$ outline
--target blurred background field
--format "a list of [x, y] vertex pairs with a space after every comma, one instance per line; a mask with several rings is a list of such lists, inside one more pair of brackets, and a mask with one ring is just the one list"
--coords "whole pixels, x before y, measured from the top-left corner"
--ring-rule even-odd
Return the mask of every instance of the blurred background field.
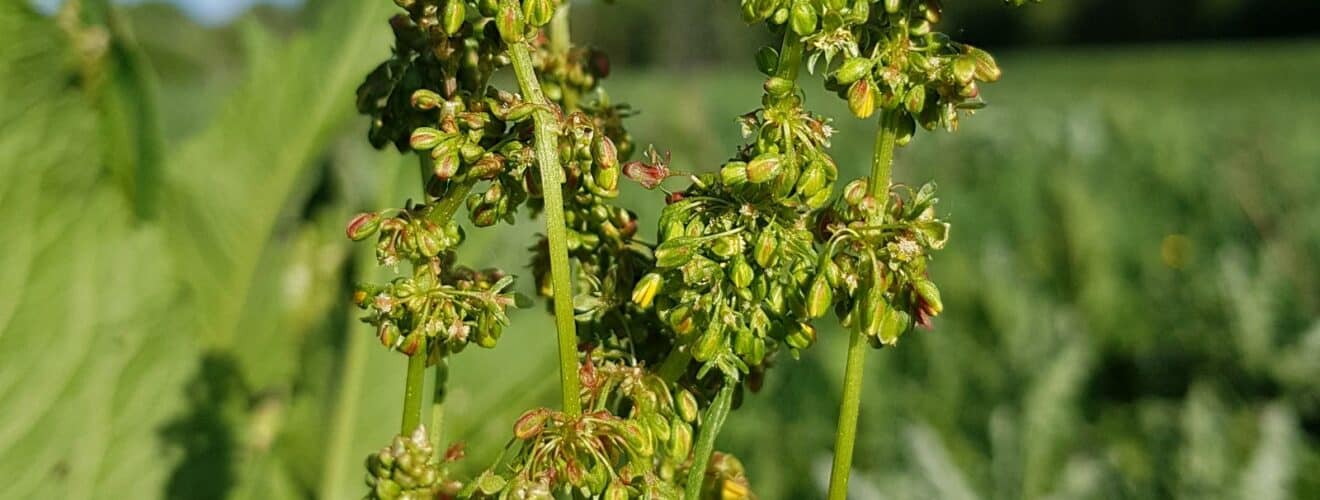
[[[991, 105], [954, 133], [922, 134], [897, 156], [900, 181], [937, 180], [954, 237], [933, 266], [948, 309], [933, 329], [909, 336], [898, 348], [869, 353], [853, 498], [1320, 498], [1320, 98], [1320, 39], [1307, 39], [1312, 2], [1178, 1], [1124, 11], [1142, 2], [1051, 2], [1014, 11], [989, 1], [948, 3], [948, 30], [995, 48], [1007, 76], [983, 91]], [[379, 348], [346, 302], [350, 283], [375, 269], [369, 256], [343, 238], [342, 225], [354, 212], [416, 195], [414, 164], [365, 145], [365, 119], [352, 114], [352, 90], [388, 48], [390, 1], [326, 1], [292, 9], [259, 7], [234, 21], [189, 19], [170, 7], [150, 3], [107, 10], [104, 2], [84, 0], [78, 18], [35, 13], [25, 1], [0, 4], [0, 394], [0, 498], [358, 498], [364, 491], [360, 459], [389, 440], [398, 422], [404, 359]], [[675, 169], [713, 168], [741, 141], [733, 117], [757, 106], [761, 82], [748, 56], [761, 32], [725, 33], [738, 24], [732, 2], [621, 2], [616, 6], [581, 5], [574, 30], [617, 56], [609, 95], [643, 111], [628, 123], [639, 142], [673, 150]], [[741, 456], [762, 499], [822, 497], [841, 383], [845, 334], [829, 327], [800, 362], [786, 358], [732, 417], [719, 446]], [[454, 361], [446, 439], [466, 441], [472, 471], [491, 459], [522, 409], [554, 402], [552, 322], [541, 306], [521, 312], [495, 351], [466, 351]], [[462, 259], [523, 271], [537, 221], [473, 232]], [[834, 151], [847, 176], [864, 175], [875, 123], [852, 120], [841, 102], [817, 90], [808, 102], [838, 120]], [[632, 188], [620, 198], [651, 222], [662, 206], [658, 194]], [[1108, 31], [1083, 26], [1116, 17], [1136, 24]], [[645, 31], [657, 16], [674, 16], [668, 27]]]

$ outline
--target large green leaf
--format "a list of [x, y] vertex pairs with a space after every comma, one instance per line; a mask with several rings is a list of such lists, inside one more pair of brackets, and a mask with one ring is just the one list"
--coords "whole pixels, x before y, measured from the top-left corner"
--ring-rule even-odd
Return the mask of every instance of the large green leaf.
[[0, 243], [0, 275], [4, 281], [0, 310], [0, 405], [5, 415], [0, 425], [0, 498], [52, 498], [151, 497], [161, 490], [175, 461], [158, 431], [180, 408], [181, 381], [195, 360], [195, 346], [185, 327], [191, 319], [182, 301], [158, 230], [132, 225], [132, 209], [97, 161], [100, 149], [96, 116], [77, 84], [81, 74], [64, 35], [51, 21], [11, 3], [0, 6], [0, 93], [7, 99], [0, 111], [0, 214], [8, 234]]
[[184, 279], [200, 303], [201, 337], [208, 346], [227, 347], [236, 343], [238, 319], [249, 297], [255, 271], [282, 210], [335, 130], [351, 113], [352, 91], [375, 60], [382, 58], [388, 47], [388, 31], [382, 23], [393, 6], [389, 3], [341, 1], [324, 10], [320, 26], [311, 34], [298, 36], [284, 47], [250, 54], [249, 77], [222, 106], [223, 110], [207, 129], [168, 155], [162, 217]]

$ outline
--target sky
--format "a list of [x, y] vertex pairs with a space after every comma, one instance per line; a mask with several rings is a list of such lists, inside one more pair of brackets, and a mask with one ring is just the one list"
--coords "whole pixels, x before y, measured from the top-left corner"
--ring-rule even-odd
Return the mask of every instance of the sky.
[[[224, 24], [241, 14], [253, 5], [264, 4], [291, 6], [300, 4], [303, 0], [111, 0], [117, 3], [128, 4], [144, 3], [150, 1], [175, 4], [185, 13], [200, 23], [210, 25]], [[37, 0], [33, 2], [46, 11], [52, 11], [64, 0]]]

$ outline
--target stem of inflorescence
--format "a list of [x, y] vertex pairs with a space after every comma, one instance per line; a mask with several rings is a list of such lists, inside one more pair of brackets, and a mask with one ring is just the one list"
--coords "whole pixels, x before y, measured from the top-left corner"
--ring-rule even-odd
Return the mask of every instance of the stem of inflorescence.
[[[854, 448], [860, 406], [861, 390], [867, 345], [858, 322], [851, 330], [845, 372], [843, 393], [836, 433], [835, 449], [827, 498], [831, 500], [844, 500], [847, 496], [847, 488]], [[878, 199], [884, 212], [891, 181], [891, 173], [897, 132], [896, 113], [886, 112], [882, 114], [868, 187], [870, 195]]]
[[557, 332], [563, 408], [566, 413], [575, 416], [581, 413], [577, 352], [576, 328], [572, 300], [572, 284], [569, 265], [566, 229], [561, 186], [565, 179], [558, 153], [557, 143], [559, 126], [535, 74], [529, 46], [525, 40], [509, 44], [509, 52], [516, 78], [524, 99], [538, 107], [533, 116], [535, 127], [535, 154], [540, 170], [546, 222], [546, 232], [549, 243], [553, 298]]

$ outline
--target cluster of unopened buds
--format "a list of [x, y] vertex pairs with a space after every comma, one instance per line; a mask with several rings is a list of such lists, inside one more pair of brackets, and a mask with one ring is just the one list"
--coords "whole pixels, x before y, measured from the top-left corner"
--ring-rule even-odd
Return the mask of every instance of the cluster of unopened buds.
[[867, 179], [863, 178], [849, 184], [833, 208], [820, 214], [817, 227], [818, 237], [827, 242], [821, 255], [822, 266], [810, 287], [807, 313], [814, 318], [822, 317], [834, 310], [844, 326], [857, 326], [875, 347], [894, 345], [903, 333], [915, 326], [929, 327], [931, 319], [942, 312], [943, 306], [938, 289], [927, 277], [926, 269], [930, 253], [943, 248], [948, 238], [949, 224], [939, 219], [935, 211], [934, 184], [927, 184], [914, 191], [908, 186], [894, 186], [889, 200], [877, 199], [867, 193]]
[[[584, 412], [579, 417], [542, 407], [525, 412], [514, 425], [513, 457], [505, 464], [488, 470], [467, 486], [464, 498], [552, 498], [551, 491], [570, 491], [584, 498], [623, 499], [630, 498], [681, 499], [682, 491], [675, 485], [686, 472], [700, 415], [698, 399], [690, 391], [671, 389], [669, 384], [640, 367], [610, 361], [584, 365], [580, 371]], [[729, 454], [711, 462], [706, 473], [715, 478], [713, 498], [741, 499], [751, 498], [741, 464]], [[610, 408], [628, 408], [627, 413], [615, 415]]]
[[433, 446], [428, 440], [425, 427], [419, 426], [410, 436], [395, 436], [390, 445], [367, 457], [366, 465], [368, 472], [366, 483], [370, 489], [367, 498], [374, 500], [417, 500], [443, 498], [453, 498], [464, 485], [449, 477], [449, 465], [463, 458], [462, 446], [451, 447], [439, 462], [433, 461], [434, 451]]

